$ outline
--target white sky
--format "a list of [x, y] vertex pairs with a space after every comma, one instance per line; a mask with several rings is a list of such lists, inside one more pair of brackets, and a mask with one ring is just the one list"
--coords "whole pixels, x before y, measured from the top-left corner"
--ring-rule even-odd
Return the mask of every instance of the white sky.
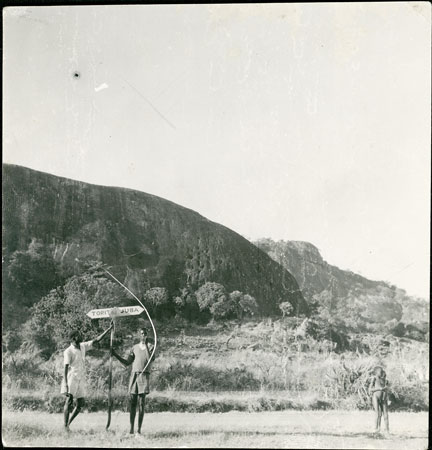
[[3, 113], [3, 161], [95, 184], [127, 187], [157, 195], [189, 208], [247, 237], [308, 241], [317, 246], [327, 262], [374, 279], [390, 281], [413, 295], [429, 297], [430, 191], [431, 5], [427, 2], [359, 3], [89, 6], [4, 8]]

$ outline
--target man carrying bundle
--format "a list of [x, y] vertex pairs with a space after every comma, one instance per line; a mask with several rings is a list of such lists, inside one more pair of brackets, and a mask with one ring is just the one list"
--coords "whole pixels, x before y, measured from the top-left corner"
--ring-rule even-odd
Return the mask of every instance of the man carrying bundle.
[[138, 428], [137, 432], [141, 434], [141, 429], [144, 416], [145, 399], [149, 391], [149, 373], [150, 358], [153, 348], [147, 337], [147, 332], [146, 328], [142, 327], [138, 330], [140, 342], [133, 346], [127, 358], [123, 358], [112, 348], [112, 355], [116, 357], [123, 365], [128, 366], [132, 364], [132, 369], [129, 384], [130, 421], [130, 434], [134, 434], [134, 427], [136, 412], [136, 408], [138, 403]]

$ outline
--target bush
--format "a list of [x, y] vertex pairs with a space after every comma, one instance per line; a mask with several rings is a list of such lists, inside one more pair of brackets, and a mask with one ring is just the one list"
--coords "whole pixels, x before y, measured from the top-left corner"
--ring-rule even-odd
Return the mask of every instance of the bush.
[[230, 314], [232, 314], [234, 310], [234, 305], [227, 294], [223, 285], [215, 282], [207, 282], [196, 291], [196, 297], [200, 310], [210, 312], [211, 316], [215, 319], [229, 318]]
[[294, 309], [290, 302], [283, 302], [279, 304], [279, 309], [281, 310], [283, 317], [290, 316], [292, 313]]
[[37, 380], [42, 376], [43, 372], [41, 368], [43, 361], [41, 357], [41, 353], [35, 345], [30, 343], [23, 343], [17, 351], [4, 353], [2, 358], [3, 366], [3, 374], [8, 376], [11, 384], [18, 388], [31, 389], [37, 387]]
[[[108, 325], [108, 319], [100, 319], [92, 320], [86, 314], [89, 310], [125, 305], [129, 304], [124, 291], [115, 283], [108, 279], [99, 271], [95, 269], [78, 276], [71, 277], [64, 286], [53, 290], [32, 307], [30, 319], [23, 325], [23, 338], [30, 342], [35, 342], [42, 351], [42, 356], [47, 359], [57, 350], [64, 349], [70, 344], [68, 335], [71, 330], [77, 330], [81, 332], [84, 340], [93, 338], [102, 332]], [[123, 318], [118, 324], [116, 329], [117, 339], [121, 339], [130, 332], [128, 318]]]

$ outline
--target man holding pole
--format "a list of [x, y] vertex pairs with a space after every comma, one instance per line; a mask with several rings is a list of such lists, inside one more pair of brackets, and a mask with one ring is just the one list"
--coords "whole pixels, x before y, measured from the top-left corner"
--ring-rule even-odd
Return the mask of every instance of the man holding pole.
[[[70, 332], [69, 336], [71, 344], [64, 352], [64, 376], [61, 387], [61, 393], [65, 394], [66, 398], [64, 408], [64, 428], [69, 431], [69, 426], [79, 413], [84, 405], [84, 398], [86, 390], [85, 369], [85, 359], [87, 350], [91, 349], [93, 344], [99, 342], [113, 327], [112, 321], [110, 327], [93, 340], [82, 342], [81, 334], [76, 330]], [[73, 404], [75, 398], [75, 407], [70, 415]]]
[[112, 348], [112, 355], [116, 357], [123, 365], [128, 366], [132, 364], [132, 368], [129, 385], [130, 422], [130, 434], [134, 434], [134, 427], [137, 405], [138, 403], [138, 428], [137, 432], [141, 434], [141, 428], [144, 416], [145, 399], [149, 391], [149, 365], [154, 360], [154, 356], [151, 358], [153, 347], [148, 338], [146, 328], [142, 327], [138, 330], [140, 342], [133, 346], [127, 358], [123, 358]]

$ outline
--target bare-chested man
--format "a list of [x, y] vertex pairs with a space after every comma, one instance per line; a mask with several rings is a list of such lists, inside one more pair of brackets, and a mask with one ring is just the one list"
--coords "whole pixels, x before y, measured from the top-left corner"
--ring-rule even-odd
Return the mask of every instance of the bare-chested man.
[[380, 432], [381, 421], [382, 415], [384, 418], [385, 428], [387, 433], [389, 433], [388, 403], [388, 388], [389, 384], [386, 378], [386, 373], [381, 366], [374, 367], [372, 381], [369, 387], [369, 395], [371, 396], [372, 400], [373, 407], [375, 411], [375, 432]]

